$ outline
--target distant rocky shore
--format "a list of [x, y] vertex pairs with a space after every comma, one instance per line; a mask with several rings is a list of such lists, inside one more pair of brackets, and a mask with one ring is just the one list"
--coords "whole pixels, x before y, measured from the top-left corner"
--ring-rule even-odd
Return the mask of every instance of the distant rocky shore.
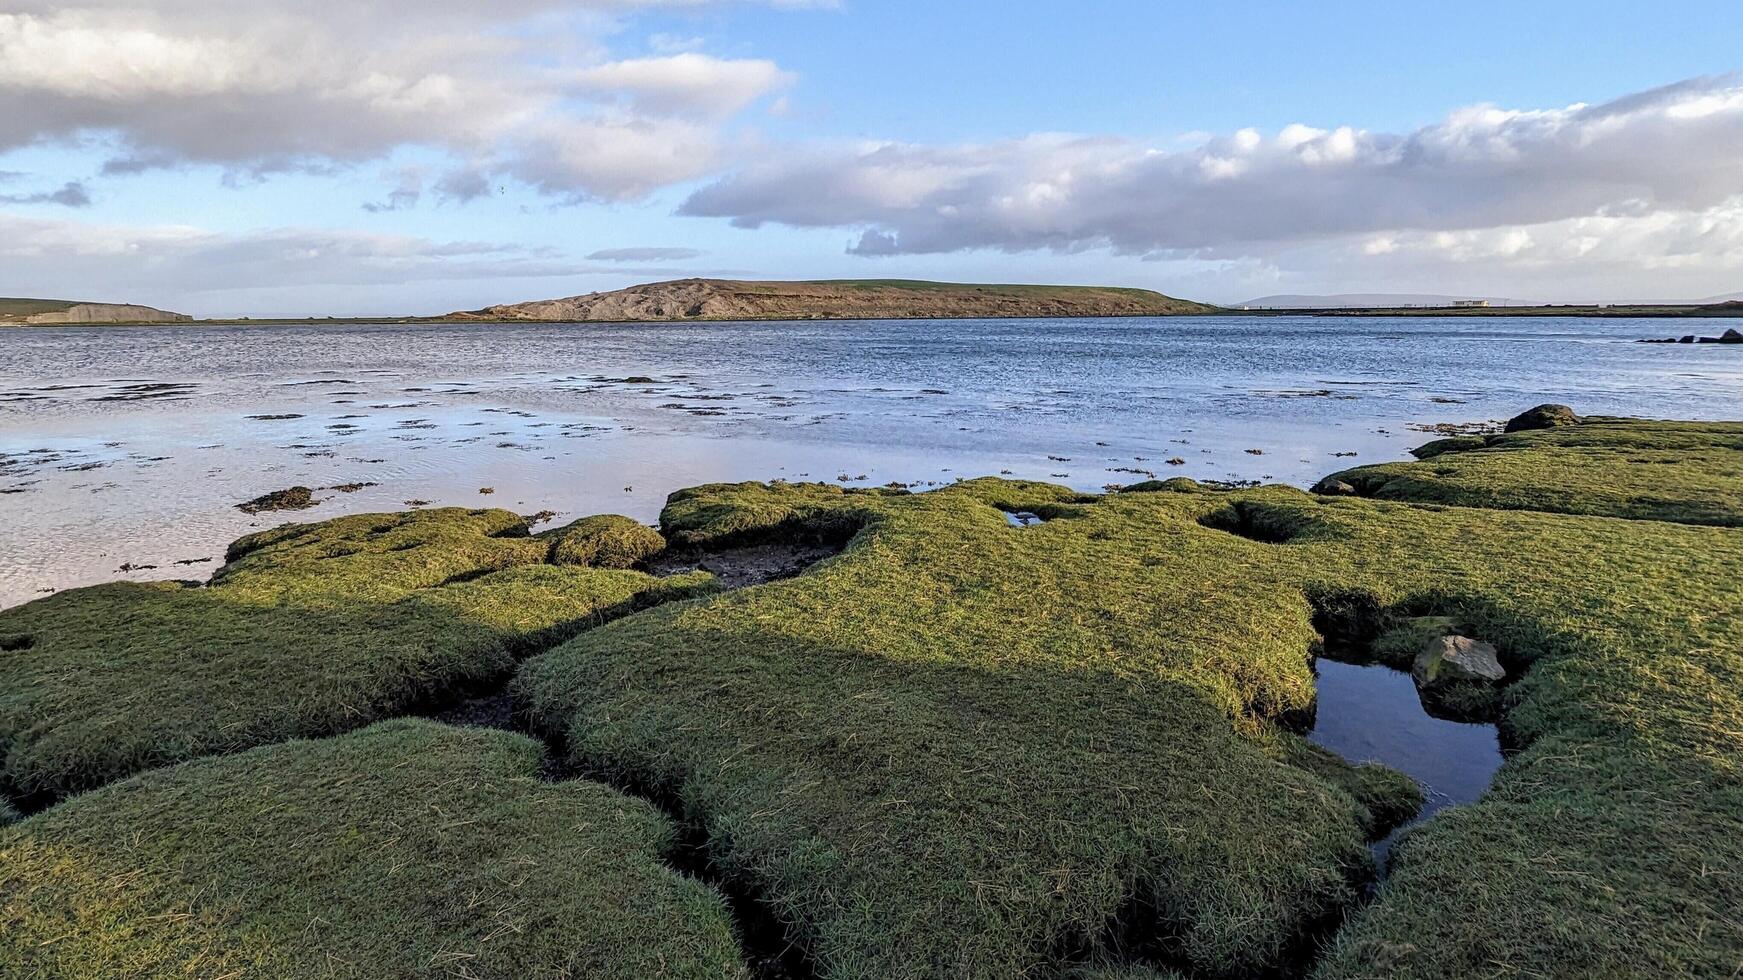
[[1676, 343], [1683, 344], [1743, 344], [1743, 334], [1735, 329], [1728, 329], [1718, 337], [1704, 337], [1692, 335], [1659, 339], [1642, 339], [1639, 343], [1668, 344]]
[[135, 304], [118, 304], [34, 299], [0, 298], [0, 326], [187, 322], [194, 319], [188, 315]]

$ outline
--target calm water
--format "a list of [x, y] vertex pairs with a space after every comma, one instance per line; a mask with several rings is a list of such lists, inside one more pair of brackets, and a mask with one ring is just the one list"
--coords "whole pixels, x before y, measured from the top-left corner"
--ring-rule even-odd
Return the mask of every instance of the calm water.
[[[1410, 674], [1381, 665], [1355, 665], [1321, 657], [1315, 664], [1317, 704], [1311, 740], [1353, 762], [1379, 762], [1412, 776], [1424, 789], [1425, 803], [1414, 824], [1449, 806], [1470, 802], [1485, 792], [1503, 761], [1496, 725], [1454, 722], [1432, 717], [1424, 709]], [[1384, 862], [1400, 829], [1375, 845], [1376, 856]]]
[[[653, 325], [280, 326], [21, 329], [0, 331], [0, 607], [25, 601], [47, 590], [120, 578], [205, 578], [227, 541], [257, 526], [428, 502], [577, 513], [613, 511], [652, 521], [668, 491], [709, 480], [786, 478], [931, 485], [1002, 471], [1091, 489], [1163, 475], [1308, 483], [1340, 466], [1397, 458], [1427, 437], [1412, 426], [1502, 419], [1541, 401], [1565, 401], [1583, 412], [1714, 418], [1743, 416], [1743, 349], [1632, 344], [1634, 338], [1722, 330], [1724, 324], [1525, 319], [1448, 320], [1220, 317], [1147, 320], [776, 323]], [[249, 518], [233, 504], [297, 483], [312, 487], [372, 484], [349, 494], [325, 489], [315, 510]]]

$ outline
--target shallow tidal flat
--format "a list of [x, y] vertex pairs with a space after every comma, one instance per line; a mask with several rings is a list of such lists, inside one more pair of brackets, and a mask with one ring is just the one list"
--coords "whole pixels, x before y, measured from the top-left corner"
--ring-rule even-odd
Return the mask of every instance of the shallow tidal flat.
[[[205, 579], [233, 538], [281, 521], [430, 506], [493, 506], [565, 519], [608, 510], [652, 522], [671, 490], [712, 481], [780, 479], [928, 489], [987, 474], [1046, 481], [1086, 492], [1168, 476], [1310, 485], [1328, 471], [1355, 463], [1400, 460], [1438, 424], [1491, 424], [1546, 398], [1605, 414], [1720, 418], [1743, 399], [1743, 371], [1733, 348], [1635, 345], [1663, 328], [1649, 321], [1488, 319], [1478, 323], [1394, 319], [1181, 317], [1119, 320], [599, 325], [333, 326], [38, 328], [0, 332], [0, 607], [63, 588], [114, 580]], [[294, 486], [310, 490], [308, 510], [248, 515], [235, 505]]]
[[123, 582], [61, 592], [0, 612], [0, 789], [22, 820], [0, 829], [0, 975], [916, 978], [1438, 977], [1729, 977], [1743, 962], [1743, 788], [1743, 423], [1649, 422], [1538, 410], [1503, 432], [1453, 436], [1419, 448], [1417, 461], [1358, 464], [1303, 490], [1158, 478], [1099, 493], [1041, 480], [978, 478], [925, 491], [811, 482], [722, 483], [671, 493], [654, 528], [618, 515], [546, 522], [482, 506], [402, 510], [266, 528], [234, 541], [209, 585]]

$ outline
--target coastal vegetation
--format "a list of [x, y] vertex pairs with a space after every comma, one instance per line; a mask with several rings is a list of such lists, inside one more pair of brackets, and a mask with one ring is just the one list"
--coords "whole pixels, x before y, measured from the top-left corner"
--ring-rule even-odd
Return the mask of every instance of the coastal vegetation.
[[540, 781], [544, 749], [521, 735], [398, 719], [341, 738], [273, 745], [236, 756], [195, 762], [106, 787], [52, 809], [0, 844], [0, 974], [8, 977], [265, 976], [281, 978], [418, 976], [646, 978], [664, 976], [733, 980], [747, 976], [725, 902], [707, 886], [670, 870], [663, 859], [676, 845], [675, 827], [651, 805], [588, 780]]
[[527, 519], [504, 511], [441, 509], [393, 515], [358, 515], [314, 525], [290, 525], [238, 539], [209, 588], [180, 583], [118, 583], [65, 592], [0, 613], [0, 740], [5, 760], [0, 783], [18, 796], [54, 799], [144, 769], [292, 738], [332, 734], [449, 702], [512, 671], [517, 654], [641, 607], [708, 588], [707, 576], [654, 577], [637, 571], [548, 564], [552, 542], [527, 534]]
[[[99, 585], [0, 613], [0, 733], [7, 793], [31, 816], [0, 831], [0, 965], [52, 976], [221, 974], [245, 966], [277, 975], [630, 976], [740, 976], [758, 916], [822, 978], [985, 978], [1733, 976], [1743, 960], [1743, 783], [1743, 425], [1583, 418], [1533, 414], [1563, 424], [1430, 445], [1416, 462], [1346, 470], [1311, 494], [1280, 486], [1224, 490], [1174, 478], [1094, 496], [1043, 483], [980, 478], [923, 494], [777, 482], [702, 486], [672, 494], [657, 532], [619, 517], [596, 518], [537, 536], [507, 511], [436, 510], [287, 526], [240, 539], [209, 587]], [[1434, 644], [1495, 652], [1501, 679], [1462, 691], [1457, 710], [1498, 721], [1509, 756], [1487, 795], [1402, 831], [1381, 884], [1369, 845], [1417, 813], [1422, 791], [1399, 772], [1347, 762], [1299, 735], [1315, 704], [1314, 656], [1366, 656], [1404, 667]], [[841, 550], [797, 577], [729, 592], [708, 574], [651, 575], [664, 553], [786, 546]], [[399, 719], [503, 690], [517, 735]], [[675, 833], [697, 841], [703, 881], [672, 874]]]
[[1743, 527], [1743, 426], [1735, 423], [1654, 422], [1626, 419], [1587, 418], [1580, 423], [1487, 436], [1455, 437], [1432, 442], [1414, 451], [1421, 461], [1357, 467], [1328, 477], [1321, 488], [1345, 484], [1349, 493], [1380, 499]]

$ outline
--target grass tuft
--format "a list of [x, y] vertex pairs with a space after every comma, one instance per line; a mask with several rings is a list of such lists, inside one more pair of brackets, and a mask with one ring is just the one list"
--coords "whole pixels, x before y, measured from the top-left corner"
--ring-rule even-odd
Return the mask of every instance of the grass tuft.
[[550, 542], [549, 562], [554, 565], [618, 569], [635, 568], [664, 550], [667, 543], [658, 532], [630, 518], [618, 515], [599, 515], [585, 518], [563, 527], [542, 533], [537, 537]]
[[401, 719], [326, 741], [286, 743], [149, 773], [79, 797], [0, 834], [0, 976], [44, 978], [163, 976], [314, 978], [441, 977], [743, 980], [747, 975], [724, 901], [704, 885], [668, 870], [662, 857], [676, 845], [673, 826], [651, 806], [593, 782], [540, 783], [541, 747], [526, 737]]
[[525, 536], [525, 520], [507, 512], [448, 509], [397, 515], [361, 515], [261, 532], [236, 541], [211, 587], [119, 583], [69, 591], [0, 613], [0, 634], [29, 636], [29, 647], [0, 656], [0, 784], [21, 796], [56, 798], [149, 768], [291, 738], [330, 735], [449, 700], [508, 676], [520, 655], [649, 605], [709, 591], [707, 575], [660, 579], [638, 572], [543, 565], [550, 545]]

